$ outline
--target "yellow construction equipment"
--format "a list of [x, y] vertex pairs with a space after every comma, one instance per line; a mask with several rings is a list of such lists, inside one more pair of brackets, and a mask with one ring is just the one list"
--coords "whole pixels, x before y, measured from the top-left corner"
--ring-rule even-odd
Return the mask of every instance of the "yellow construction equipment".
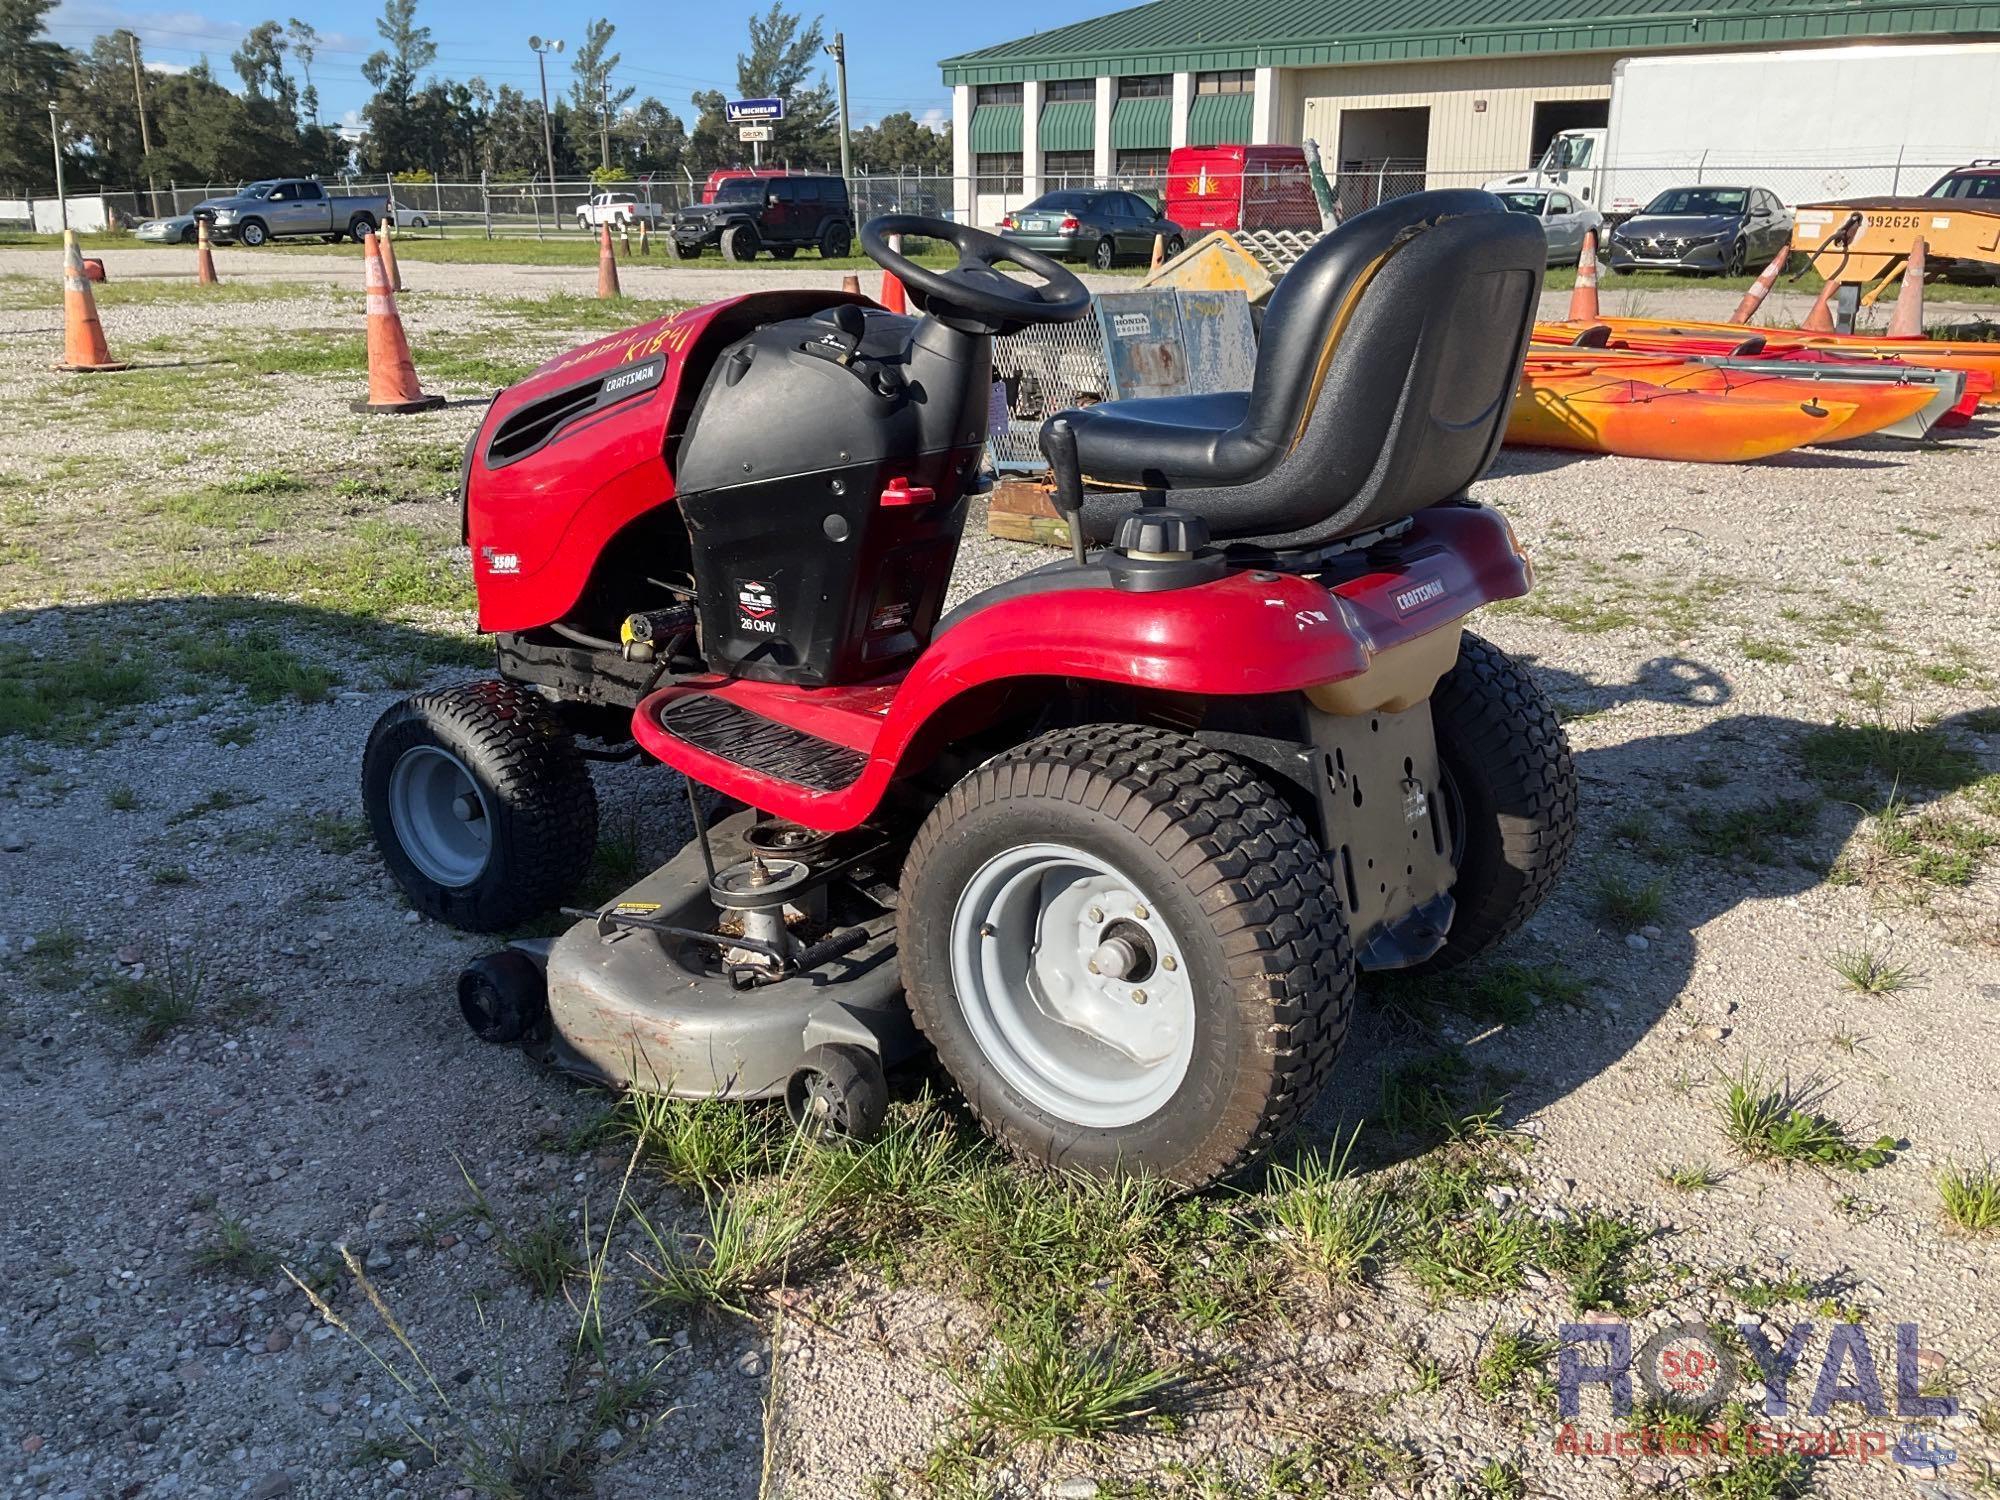
[[1902, 278], [1913, 244], [1920, 239], [1926, 243], [1929, 273], [1935, 275], [1974, 265], [2000, 272], [2000, 201], [1933, 197], [1881, 197], [1801, 205], [1795, 217], [1791, 246], [1806, 257], [1815, 273], [1830, 283], [1851, 283], [1861, 288], [1860, 303], [1870, 305]]

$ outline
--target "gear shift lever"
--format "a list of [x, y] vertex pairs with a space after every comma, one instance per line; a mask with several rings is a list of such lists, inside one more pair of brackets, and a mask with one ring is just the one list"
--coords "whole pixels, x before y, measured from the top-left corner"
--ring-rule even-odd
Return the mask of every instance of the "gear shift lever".
[[1052, 501], [1065, 518], [1069, 529], [1074, 560], [1081, 566], [1087, 560], [1080, 516], [1084, 501], [1080, 461], [1074, 431], [1066, 418], [1058, 416], [1044, 426], [1039, 438], [1039, 445], [1051, 464], [1053, 482]]

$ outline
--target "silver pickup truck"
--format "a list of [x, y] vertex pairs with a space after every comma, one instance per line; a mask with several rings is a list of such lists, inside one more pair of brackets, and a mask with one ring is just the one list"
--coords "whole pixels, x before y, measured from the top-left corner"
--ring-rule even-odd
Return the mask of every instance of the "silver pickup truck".
[[196, 216], [210, 219], [211, 239], [256, 247], [275, 237], [316, 235], [332, 242], [346, 235], [357, 241], [392, 215], [387, 196], [357, 196], [330, 194], [314, 179], [272, 179], [248, 183], [232, 196], [207, 200], [195, 208]]

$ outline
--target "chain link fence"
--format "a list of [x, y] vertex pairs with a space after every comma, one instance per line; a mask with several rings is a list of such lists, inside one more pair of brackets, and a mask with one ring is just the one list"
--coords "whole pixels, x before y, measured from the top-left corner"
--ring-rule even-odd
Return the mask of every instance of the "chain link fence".
[[[1152, 165], [1145, 169], [1096, 175], [1057, 172], [1029, 178], [1018, 170], [959, 178], [947, 173], [857, 173], [848, 181], [857, 221], [892, 212], [960, 219], [991, 227], [1048, 192], [1112, 189], [1136, 193], [1166, 213], [1230, 225], [1247, 197], [1255, 227], [1317, 228], [1312, 195], [1296, 191], [1303, 174], [1287, 175], [1282, 192], [1266, 174], [1249, 181], [1212, 171], [1180, 178]], [[629, 193], [663, 217], [701, 199], [705, 181], [663, 177], [602, 185], [583, 178], [549, 183], [541, 179], [398, 183], [375, 177], [328, 182], [329, 191], [392, 197], [403, 230], [440, 236], [551, 237], [590, 232], [583, 210], [599, 191]], [[1765, 187], [1788, 205], [1850, 198], [1920, 194], [1963, 162], [1944, 160], [1811, 161], [1796, 156], [1774, 161], [1700, 159], [1573, 169], [1535, 185], [1569, 193], [1580, 205], [1616, 216], [1634, 211], [1667, 189], [1693, 184]], [[1343, 163], [1328, 178], [1341, 218], [1425, 188], [1480, 187], [1534, 176], [1518, 165], [1446, 172], [1413, 158]], [[185, 214], [206, 199], [230, 195], [238, 183], [169, 183], [71, 195], [72, 222], [83, 228], [128, 228], [149, 217]], [[49, 229], [57, 220], [53, 199], [0, 199], [0, 227]], [[832, 166], [809, 170], [838, 176]]]

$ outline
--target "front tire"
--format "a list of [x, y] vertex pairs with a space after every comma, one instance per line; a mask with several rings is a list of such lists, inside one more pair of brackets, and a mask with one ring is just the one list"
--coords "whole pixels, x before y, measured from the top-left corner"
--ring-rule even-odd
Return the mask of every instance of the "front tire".
[[726, 226], [720, 235], [720, 247], [723, 258], [731, 262], [745, 262], [754, 260], [759, 252], [760, 246], [756, 231], [750, 225], [738, 223]]
[[556, 905], [576, 887], [590, 867], [597, 841], [598, 809], [588, 769], [567, 730], [543, 699], [510, 683], [485, 681], [405, 699], [389, 708], [374, 725], [364, 754], [362, 784], [364, 809], [386, 866], [415, 909], [465, 931], [504, 931]]
[[182, 231], [179, 237], [179, 242], [184, 245], [196, 244], [198, 240], [198, 230], [191, 225]]
[[1456, 913], [1444, 948], [1410, 972], [1435, 974], [1458, 966], [1497, 946], [1540, 908], [1565, 865], [1576, 838], [1578, 783], [1569, 745], [1551, 703], [1521, 665], [1482, 638], [1467, 631], [1455, 666], [1441, 678], [1430, 700], [1457, 860]]
[[244, 222], [238, 230], [237, 238], [245, 246], [251, 248], [261, 247], [268, 238], [266, 227], [262, 222], [253, 219]]
[[898, 929], [904, 978], [915, 1018], [987, 1130], [1017, 1155], [1040, 1165], [1153, 1175], [1193, 1189], [1238, 1171], [1293, 1125], [1330, 1070], [1348, 1022], [1356, 982], [1344, 915], [1320, 848], [1289, 805], [1241, 764], [1178, 733], [1127, 724], [1054, 731], [1000, 756], [957, 783], [919, 829], [904, 867]]

